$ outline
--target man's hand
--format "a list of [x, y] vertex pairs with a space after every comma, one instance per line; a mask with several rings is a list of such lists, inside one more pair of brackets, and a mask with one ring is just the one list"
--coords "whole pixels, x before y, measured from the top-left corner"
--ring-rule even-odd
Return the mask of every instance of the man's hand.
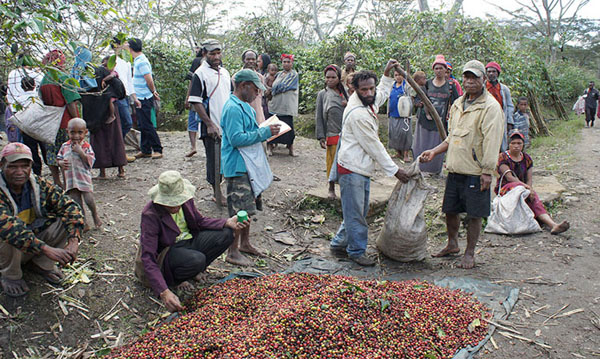
[[72, 257], [66, 249], [56, 248], [50, 246], [45, 243], [42, 247], [42, 253], [50, 259], [57, 262], [63, 266], [73, 261]]
[[179, 298], [172, 292], [168, 289], [167, 289], [161, 293], [160, 294], [160, 298], [163, 303], [170, 312], [175, 312], [180, 311], [184, 309], [180, 302]]
[[319, 139], [320, 146], [324, 149], [326, 149], [327, 148], [326, 143], [326, 139], [322, 138], [324, 139]]
[[394, 59], [390, 59], [387, 64], [384, 71], [384, 75], [389, 77], [391, 69], [392, 69], [398, 65], [398, 61]]
[[276, 124], [274, 124], [269, 126], [271, 133], [272, 136], [279, 134], [281, 126], [282, 125]]
[[427, 150], [423, 152], [422, 152], [420, 156], [419, 155], [420, 161], [420, 162], [427, 163], [425, 162], [430, 162], [436, 155], [434, 151], [432, 150]]
[[67, 246], [64, 248], [69, 254], [72, 257], [71, 264], [75, 262], [77, 257], [79, 245], [78, 239], [76, 237], [73, 237], [69, 238]]
[[190, 104], [188, 100], [188, 99], [187, 97], [184, 104], [184, 108], [188, 110], [191, 108]]
[[480, 191], [485, 191], [490, 188], [491, 183], [492, 181], [492, 179], [491, 175], [487, 174], [482, 174], [480, 177]]
[[220, 134], [219, 128], [210, 120], [207, 122], [206, 120], [205, 123], [207, 127], [207, 132], [209, 136], [215, 139], [220, 139], [221, 135]]
[[250, 227], [250, 222], [251, 221], [247, 220], [243, 222], [238, 222], [237, 216], [234, 215], [226, 221], [225, 226], [225, 227], [230, 228], [235, 231], [240, 231]]
[[404, 170], [399, 168], [395, 175], [394, 176], [399, 180], [404, 183], [407, 183], [410, 177], [407, 174]]
[[134, 101], [135, 107], [137, 108], [141, 108], [142, 106], [141, 102], [136, 98]]
[[160, 98], [158, 93], [156, 90], [153, 92], [153, 96], [155, 100], [160, 101]]

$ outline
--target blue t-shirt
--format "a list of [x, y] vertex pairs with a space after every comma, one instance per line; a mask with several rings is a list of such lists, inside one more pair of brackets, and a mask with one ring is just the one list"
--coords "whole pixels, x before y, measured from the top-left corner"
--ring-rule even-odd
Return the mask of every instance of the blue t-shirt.
[[389, 117], [394, 117], [399, 118], [400, 116], [398, 110], [398, 101], [400, 96], [404, 95], [405, 91], [405, 80], [401, 85], [397, 87], [397, 83], [395, 82], [390, 93], [389, 100]]
[[150, 63], [145, 55], [142, 54], [134, 59], [133, 68], [133, 85], [135, 93], [137, 98], [141, 100], [151, 98], [153, 95], [148, 87], [144, 76], [148, 74], [152, 75], [152, 68]]
[[242, 101], [232, 93], [224, 106], [221, 117], [222, 138], [221, 153], [221, 172], [226, 178], [240, 176], [247, 172], [246, 166], [242, 156], [237, 148], [247, 146], [264, 141], [271, 137], [271, 132], [269, 127], [259, 128], [254, 117], [256, 117], [255, 110], [247, 103]]

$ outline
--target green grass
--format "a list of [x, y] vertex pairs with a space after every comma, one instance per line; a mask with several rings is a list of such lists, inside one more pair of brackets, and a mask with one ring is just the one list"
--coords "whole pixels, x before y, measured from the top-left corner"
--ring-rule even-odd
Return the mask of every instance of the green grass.
[[553, 120], [549, 122], [549, 128], [552, 134], [549, 136], [540, 136], [532, 138], [529, 152], [534, 155], [540, 155], [546, 153], [547, 150], [552, 149], [558, 152], [555, 154], [562, 157], [570, 155], [572, 152], [567, 149], [565, 145], [571, 144], [577, 142], [580, 136], [580, 130], [584, 127], [584, 122], [582, 118], [575, 115], [576, 114], [571, 114], [568, 121]]

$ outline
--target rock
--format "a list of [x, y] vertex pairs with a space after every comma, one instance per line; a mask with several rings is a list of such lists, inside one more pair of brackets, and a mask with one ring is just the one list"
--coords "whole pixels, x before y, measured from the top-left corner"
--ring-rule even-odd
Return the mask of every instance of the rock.
[[566, 191], [566, 189], [563, 185], [559, 183], [555, 176], [542, 176], [534, 177], [534, 188], [540, 199], [545, 205], [547, 205], [556, 200], [560, 198], [562, 193]]
[[579, 202], [581, 200], [578, 197], [574, 196], [566, 196], [565, 199], [565, 203]]

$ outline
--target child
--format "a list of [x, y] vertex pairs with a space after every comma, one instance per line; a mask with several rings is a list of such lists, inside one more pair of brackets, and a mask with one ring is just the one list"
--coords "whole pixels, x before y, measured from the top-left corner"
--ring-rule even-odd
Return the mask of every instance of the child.
[[350, 73], [346, 78], [346, 84], [347, 93], [349, 97], [355, 92], [355, 90], [352, 84], [354, 73]]
[[[395, 82], [391, 89], [389, 97], [388, 118], [388, 146], [397, 151], [397, 157], [402, 159], [405, 163], [410, 163], [410, 152], [412, 145], [412, 132], [411, 127], [410, 112], [404, 113], [400, 113], [398, 106], [400, 101], [405, 101], [401, 103], [406, 103], [403, 96], [406, 94], [407, 90], [406, 82], [402, 74], [399, 70], [394, 70], [394, 76]], [[406, 108], [407, 112], [412, 109]]]
[[[85, 139], [87, 132], [86, 124], [84, 120], [80, 118], [74, 118], [69, 121], [67, 129], [69, 140], [63, 144], [57, 156], [58, 164], [62, 168], [67, 194], [71, 197], [84, 209], [82, 197], [91, 212], [94, 222], [96, 228], [100, 228], [102, 222], [98, 215], [93, 195], [93, 190], [91, 169], [95, 160], [95, 155], [89, 143]], [[86, 224], [86, 229], [90, 229]]]
[[[108, 63], [109, 55], [103, 58], [102, 63], [101, 63], [105, 70], [102, 74], [104, 75], [101, 82], [101, 89], [103, 89], [107, 86], [109, 81], [118, 76], [117, 72], [108, 68]], [[114, 102], [118, 99], [115, 97], [111, 97], [111, 102], [109, 107], [110, 113], [109, 111], [109, 116], [106, 122], [107, 124], [110, 123], [116, 119], [115, 112], [115, 106]]]
[[524, 136], [524, 148], [528, 148], [530, 143], [528, 132], [529, 132], [529, 120], [528, 105], [528, 101], [527, 97], [519, 97], [517, 104], [517, 111], [515, 111], [513, 115], [513, 119], [514, 123], [513, 128], [519, 130]]
[[268, 72], [265, 77], [265, 83], [266, 91], [265, 93], [268, 100], [271, 100], [272, 96], [271, 93], [271, 89], [277, 73], [278, 72], [278, 68], [276, 64], [272, 63], [270, 63], [267, 67]]

